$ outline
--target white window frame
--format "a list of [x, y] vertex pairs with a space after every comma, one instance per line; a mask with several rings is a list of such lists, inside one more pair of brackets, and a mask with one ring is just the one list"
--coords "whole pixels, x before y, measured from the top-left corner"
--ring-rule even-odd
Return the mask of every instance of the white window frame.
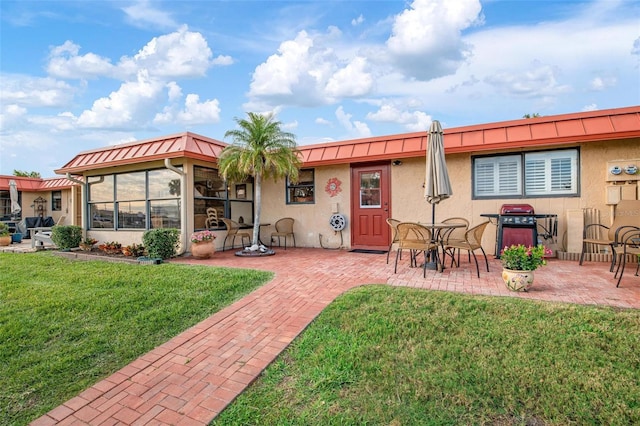
[[510, 198], [528, 198], [562, 196], [579, 196], [579, 152], [578, 148], [556, 150], [528, 152], [510, 154], [478, 157], [472, 158], [473, 188], [473, 199]]

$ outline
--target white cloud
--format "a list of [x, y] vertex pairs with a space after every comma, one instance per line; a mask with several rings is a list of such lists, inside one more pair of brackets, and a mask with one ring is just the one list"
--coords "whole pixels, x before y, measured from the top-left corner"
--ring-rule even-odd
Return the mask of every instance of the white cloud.
[[47, 72], [54, 77], [69, 79], [94, 78], [112, 73], [114, 68], [109, 59], [103, 58], [93, 53], [88, 53], [79, 57], [80, 46], [68, 40], [63, 45], [51, 47], [47, 67]]
[[548, 65], [534, 64], [531, 68], [522, 70], [515, 70], [500, 72], [485, 78], [485, 82], [492, 86], [497, 90], [505, 94], [512, 96], [536, 97], [543, 95], [556, 96], [571, 91], [570, 87], [559, 83], [557, 78], [558, 70]]
[[210, 62], [214, 65], [223, 66], [233, 65], [234, 61], [232, 57], [227, 55], [219, 55]]
[[583, 111], [587, 112], [588, 111], [594, 111], [598, 109], [598, 106], [595, 104], [591, 104], [583, 107], [582, 110]]
[[123, 56], [116, 65], [111, 64], [110, 60], [93, 53], [78, 55], [81, 47], [68, 40], [62, 45], [50, 48], [49, 62], [47, 66], [47, 72], [54, 77], [69, 79], [78, 79], [104, 77], [109, 77], [123, 79], [134, 78], [141, 69], [146, 69], [151, 76], [165, 79], [201, 77], [205, 76], [208, 69], [214, 65], [223, 66], [233, 64], [232, 57], [220, 55], [212, 60], [212, 52], [201, 33], [188, 31], [188, 27], [184, 26], [178, 30], [168, 34], [153, 38], [133, 57]]
[[317, 124], [324, 125], [331, 125], [332, 123], [328, 120], [321, 117], [317, 117], [314, 122]]
[[152, 6], [149, 1], [145, 0], [140, 1], [136, 1], [133, 5], [121, 8], [126, 15], [129, 22], [134, 26], [146, 29], [151, 25], [160, 28], [175, 28], [177, 25], [171, 17], [169, 13], [160, 10]]
[[299, 124], [300, 123], [296, 120], [294, 120], [294, 121], [286, 123], [283, 123], [282, 128], [284, 130], [288, 131], [292, 131], [298, 128]]
[[0, 105], [15, 104], [27, 107], [58, 107], [66, 105], [70, 102], [75, 91], [75, 89], [65, 82], [50, 78], [41, 78], [19, 75], [15, 75], [3, 74], [0, 80]]
[[347, 131], [348, 137], [353, 138], [359, 138], [370, 137], [372, 134], [366, 123], [359, 121], [352, 121], [352, 115], [344, 112], [343, 106], [339, 106], [336, 111], [335, 114], [338, 121]]
[[131, 75], [142, 69], [146, 69], [150, 76], [164, 78], [174, 78], [201, 77], [205, 76], [207, 70], [212, 64], [212, 52], [203, 36], [199, 33], [188, 31], [187, 27], [183, 26], [178, 31], [154, 38], [141, 49], [133, 58], [123, 57], [119, 65], [120, 69], [127, 75]]
[[367, 60], [362, 57], [355, 57], [348, 65], [334, 73], [329, 80], [326, 86], [325, 90], [328, 95], [335, 98], [352, 97], [357, 97], [365, 95], [370, 92], [373, 85], [373, 76], [366, 71], [367, 65]]
[[126, 128], [130, 129], [144, 125], [149, 121], [149, 117], [158, 101], [164, 86], [162, 82], [150, 78], [148, 72], [144, 70], [139, 72], [136, 82], [124, 82], [117, 91], [113, 92], [107, 97], [100, 98], [94, 102], [91, 109], [83, 111], [77, 120], [77, 126], [87, 128]]
[[357, 26], [363, 23], [365, 20], [362, 14], [361, 14], [356, 18], [352, 19], [351, 24], [353, 26]]
[[592, 79], [590, 83], [591, 89], [595, 91], [602, 91], [608, 88], [615, 87], [617, 83], [617, 79], [614, 77], [603, 77], [599, 76]]
[[394, 61], [407, 77], [422, 80], [427, 80], [444, 75], [453, 74], [469, 54], [470, 46], [463, 41], [461, 32], [480, 20], [481, 6], [479, 0], [414, 0], [407, 9], [395, 17], [392, 34], [387, 41], [387, 46]]
[[221, 110], [217, 99], [210, 100], [200, 103], [198, 94], [188, 94], [185, 100], [184, 109], [176, 111], [171, 107], [166, 107], [162, 113], [158, 113], [153, 120], [154, 124], [175, 124], [186, 125], [211, 124], [219, 122]]
[[408, 131], [419, 131], [428, 129], [432, 120], [431, 116], [421, 111], [411, 111], [401, 110], [394, 105], [390, 104], [384, 104], [375, 112], [371, 112], [367, 114], [366, 118], [373, 121], [400, 124]]
[[345, 97], [361, 96], [369, 92], [373, 85], [373, 78], [367, 70], [367, 60], [363, 57], [339, 57], [332, 44], [342, 35], [336, 28], [329, 28], [327, 34], [313, 36], [304, 31], [299, 32], [295, 39], [282, 42], [277, 53], [255, 68], [249, 94], [253, 105], [261, 101], [270, 104], [281, 104], [303, 106], [315, 106], [333, 103]]

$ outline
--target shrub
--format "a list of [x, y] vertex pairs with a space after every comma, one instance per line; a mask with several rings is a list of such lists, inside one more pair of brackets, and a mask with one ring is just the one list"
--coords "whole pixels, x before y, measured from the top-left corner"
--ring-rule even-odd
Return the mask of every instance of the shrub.
[[138, 244], [134, 243], [132, 244], [122, 248], [122, 253], [126, 256], [133, 256], [137, 257], [142, 256], [145, 254], [145, 248], [142, 244]]
[[10, 235], [9, 228], [5, 223], [1, 222], [0, 223], [0, 236], [6, 236]]
[[156, 258], [167, 259], [175, 256], [177, 251], [180, 233], [178, 229], [166, 228], [147, 230], [143, 235], [143, 244], [146, 248], [150, 258]]
[[106, 242], [100, 245], [99, 244], [99, 249], [103, 251], [108, 254], [118, 254], [122, 252], [122, 247], [121, 243], [114, 241], [110, 242]]
[[82, 239], [82, 229], [80, 226], [70, 225], [57, 225], [52, 227], [51, 239], [59, 249], [66, 250], [73, 248], [78, 247]]

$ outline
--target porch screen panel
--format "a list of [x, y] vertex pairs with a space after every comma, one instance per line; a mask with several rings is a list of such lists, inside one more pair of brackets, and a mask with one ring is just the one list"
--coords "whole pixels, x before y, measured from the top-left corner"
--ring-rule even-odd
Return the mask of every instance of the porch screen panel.
[[87, 178], [88, 189], [90, 228], [106, 228], [113, 229], [115, 224], [115, 194], [114, 175], [104, 175], [102, 176], [91, 176]]

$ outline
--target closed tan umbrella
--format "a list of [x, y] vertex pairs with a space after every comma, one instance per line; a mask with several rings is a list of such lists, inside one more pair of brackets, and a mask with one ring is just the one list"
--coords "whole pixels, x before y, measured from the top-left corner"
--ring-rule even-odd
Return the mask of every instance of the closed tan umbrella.
[[426, 160], [426, 172], [425, 193], [426, 201], [432, 205], [432, 222], [435, 223], [435, 205], [452, 195], [452, 190], [447, 168], [444, 151], [443, 132], [440, 122], [435, 119], [431, 124], [428, 136], [428, 142]]
[[12, 179], [9, 182], [10, 193], [11, 207], [11, 216], [17, 216], [22, 210], [18, 200], [19, 200], [19, 196], [16, 181]]

